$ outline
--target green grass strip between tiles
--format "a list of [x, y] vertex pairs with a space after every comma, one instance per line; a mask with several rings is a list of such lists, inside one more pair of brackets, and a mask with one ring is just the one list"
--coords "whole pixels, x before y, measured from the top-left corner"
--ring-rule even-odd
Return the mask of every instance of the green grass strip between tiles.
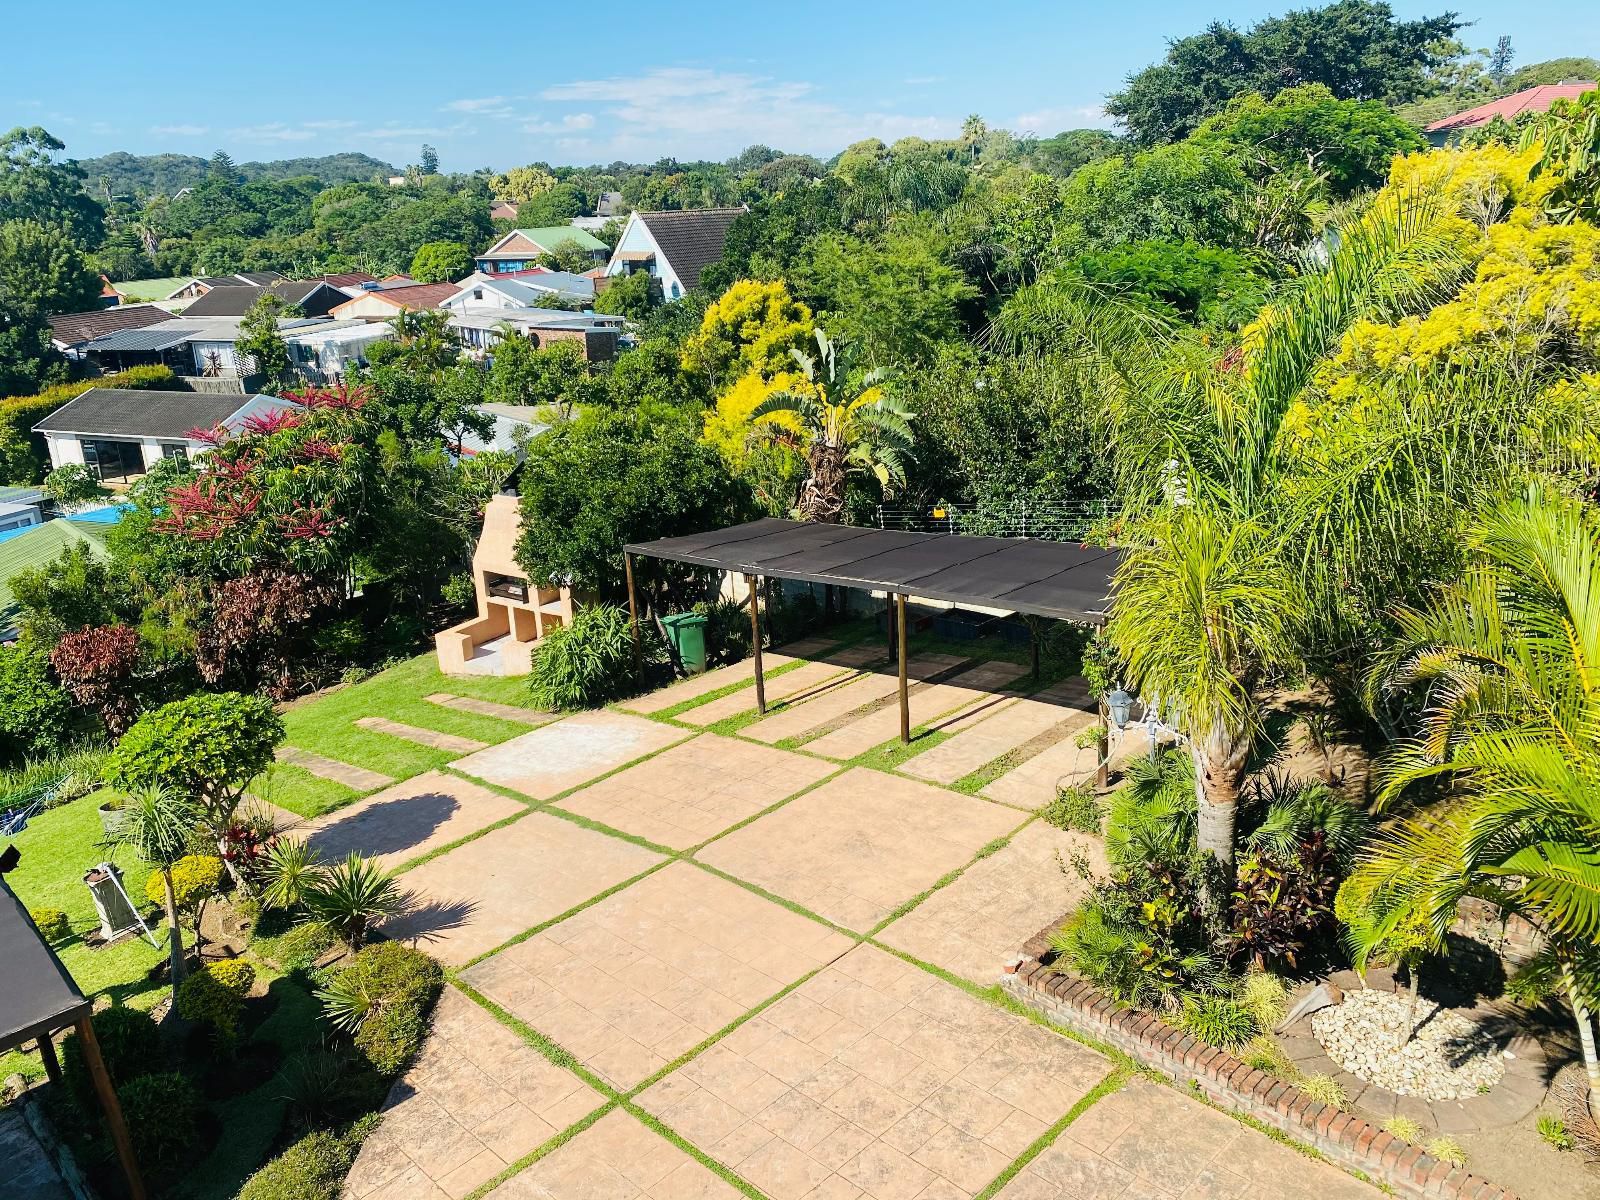
[[1066, 1114], [1028, 1147], [976, 1196], [973, 1200], [989, 1200], [998, 1193], [1032, 1161], [1052, 1145], [1069, 1126], [1104, 1097], [1121, 1089], [1128, 1077], [1128, 1072], [1117, 1066], [1075, 1103]]
[[619, 1106], [616, 1101], [606, 1101], [577, 1122], [556, 1134], [528, 1154], [508, 1165], [495, 1176], [468, 1193], [462, 1200], [480, 1200], [513, 1177], [562, 1147]]
[[621, 1107], [655, 1133], [668, 1141], [751, 1200], [770, 1200], [767, 1196], [724, 1164], [709, 1155], [651, 1113], [625, 1101]]

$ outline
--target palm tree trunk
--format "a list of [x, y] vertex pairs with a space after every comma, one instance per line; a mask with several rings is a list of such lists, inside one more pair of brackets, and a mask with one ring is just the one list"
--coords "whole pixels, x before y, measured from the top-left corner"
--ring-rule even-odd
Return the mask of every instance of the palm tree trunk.
[[1588, 1080], [1587, 1105], [1590, 1117], [1600, 1125], [1600, 1058], [1597, 1054], [1592, 1018], [1578, 988], [1576, 977], [1569, 961], [1563, 961], [1561, 968], [1562, 979], [1576, 1021], [1583, 1060]]
[[1203, 853], [1213, 858], [1231, 880], [1233, 874], [1235, 833], [1239, 782], [1237, 770], [1225, 762], [1216, 762], [1196, 749], [1194, 753], [1197, 808], [1197, 847]]
[[170, 931], [169, 940], [171, 981], [175, 993], [177, 988], [186, 978], [186, 964], [173, 882], [170, 867], [162, 866], [161, 871], [163, 880], [165, 909]]
[[826, 444], [820, 440], [813, 445], [809, 457], [810, 476], [803, 490], [799, 513], [802, 520], [825, 523], [842, 523], [845, 497], [846, 477], [843, 447]]

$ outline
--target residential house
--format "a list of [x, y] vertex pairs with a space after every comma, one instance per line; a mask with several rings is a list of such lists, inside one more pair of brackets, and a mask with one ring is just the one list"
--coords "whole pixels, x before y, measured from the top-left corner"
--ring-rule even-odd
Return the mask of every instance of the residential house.
[[[166, 365], [178, 375], [189, 378], [198, 390], [243, 392], [242, 378], [254, 373], [255, 363], [247, 356], [241, 356], [236, 349], [242, 317], [185, 317], [150, 327], [113, 331], [84, 344], [80, 353], [108, 372], [135, 366], [157, 364]], [[329, 325], [324, 318], [281, 318], [277, 326], [287, 339], [296, 332]]]
[[183, 315], [186, 319], [202, 317], [243, 317], [262, 296], [269, 293], [278, 297], [293, 311], [305, 317], [325, 316], [333, 307], [350, 299], [349, 294], [337, 287], [316, 279], [308, 280], [281, 280], [265, 285], [246, 285], [217, 287], [196, 299], [184, 309]]
[[37, 488], [0, 486], [0, 540], [7, 539], [44, 522], [44, 509], [46, 498], [43, 492]]
[[608, 219], [621, 215], [625, 205], [622, 193], [618, 191], [608, 191], [600, 193], [596, 207], [596, 215], [602, 218]]
[[489, 214], [492, 220], [510, 222], [516, 219], [520, 206], [518, 202], [500, 199], [495, 199], [491, 203]]
[[77, 359], [83, 357], [83, 347], [105, 334], [124, 330], [145, 328], [174, 320], [174, 314], [153, 304], [121, 304], [116, 307], [78, 313], [53, 315], [47, 318], [52, 330], [52, 343], [57, 350], [70, 358]]
[[701, 270], [722, 257], [729, 227], [748, 210], [741, 206], [736, 208], [703, 209], [631, 214], [607, 265], [605, 275], [615, 277], [645, 272], [657, 280], [665, 300], [676, 300], [699, 285]]
[[25, 571], [48, 566], [58, 560], [66, 549], [76, 546], [84, 546], [93, 558], [102, 560], [108, 557], [103, 543], [108, 524], [104, 522], [57, 518], [16, 532], [14, 536], [0, 535], [0, 643], [14, 642], [18, 637], [21, 608], [12, 591], [11, 582]]
[[78, 462], [89, 467], [100, 480], [123, 481], [145, 474], [148, 469], [166, 457], [192, 457], [209, 450], [209, 443], [190, 435], [218, 427], [236, 431], [249, 417], [294, 407], [293, 402], [275, 396], [148, 390], [94, 388], [67, 402], [32, 427], [46, 440], [52, 468]]
[[365, 272], [344, 272], [311, 276], [307, 279], [319, 281], [342, 291], [348, 296], [355, 296], [379, 283], [377, 278]]
[[605, 362], [615, 357], [624, 333], [624, 319], [618, 316], [568, 312], [557, 308], [451, 308], [449, 324], [471, 354], [480, 358], [492, 355], [494, 345], [511, 329], [541, 347], [568, 340], [577, 344], [588, 362]]
[[389, 321], [402, 312], [435, 309], [458, 290], [458, 284], [447, 282], [424, 284], [413, 283], [369, 289], [333, 307], [327, 315], [337, 320]]
[[515, 276], [498, 276], [476, 273], [458, 282], [456, 293], [441, 303], [440, 307], [460, 311], [470, 308], [528, 308], [553, 301], [591, 303], [594, 296], [594, 281], [583, 276], [561, 271], [523, 272]]
[[608, 252], [605, 244], [586, 231], [570, 226], [562, 226], [512, 230], [476, 258], [477, 272], [488, 275], [505, 275], [536, 266], [539, 256], [553, 253], [564, 245], [576, 245], [597, 263], [604, 263]]
[[301, 331], [285, 331], [284, 338], [294, 369], [312, 384], [340, 383], [352, 365], [365, 365], [367, 349], [378, 342], [392, 339], [396, 334], [387, 323], [351, 319], [340, 321], [324, 321], [309, 325]]
[[1574, 98], [1598, 87], [1595, 81], [1573, 81], [1532, 87], [1449, 116], [1425, 126], [1424, 131], [1433, 145], [1442, 146], [1458, 140], [1466, 132], [1488, 125], [1498, 118], [1510, 123], [1525, 115], [1546, 113], [1556, 100]]
[[283, 279], [283, 275], [276, 270], [215, 276], [187, 277], [163, 299], [169, 300], [190, 300], [198, 298], [219, 287], [236, 286], [264, 286]]
[[[114, 281], [109, 285], [118, 295], [122, 304], [157, 302], [168, 303], [171, 296], [195, 281], [195, 276], [181, 277], [166, 277], [138, 280]], [[182, 302], [171, 302], [180, 306]]]

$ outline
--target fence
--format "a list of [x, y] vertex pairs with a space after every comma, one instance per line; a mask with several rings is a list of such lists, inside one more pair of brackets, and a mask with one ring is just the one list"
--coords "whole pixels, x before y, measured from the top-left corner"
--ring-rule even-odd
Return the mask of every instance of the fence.
[[897, 508], [880, 505], [876, 507], [875, 522], [878, 528], [922, 532], [939, 532], [1006, 537], [1028, 537], [1046, 540], [1071, 541], [1084, 540], [1093, 528], [1107, 521], [1113, 512], [1111, 500], [1079, 500], [1042, 503], [1019, 503], [1002, 507], [948, 504], [919, 508]]

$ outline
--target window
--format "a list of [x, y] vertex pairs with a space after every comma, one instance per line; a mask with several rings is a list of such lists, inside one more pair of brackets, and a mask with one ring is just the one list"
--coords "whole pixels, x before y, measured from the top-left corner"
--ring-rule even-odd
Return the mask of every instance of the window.
[[483, 288], [475, 288], [473, 292], [473, 299], [477, 301], [483, 300]]
[[189, 457], [187, 443], [162, 443], [160, 447], [162, 459], [177, 459], [186, 461]]

